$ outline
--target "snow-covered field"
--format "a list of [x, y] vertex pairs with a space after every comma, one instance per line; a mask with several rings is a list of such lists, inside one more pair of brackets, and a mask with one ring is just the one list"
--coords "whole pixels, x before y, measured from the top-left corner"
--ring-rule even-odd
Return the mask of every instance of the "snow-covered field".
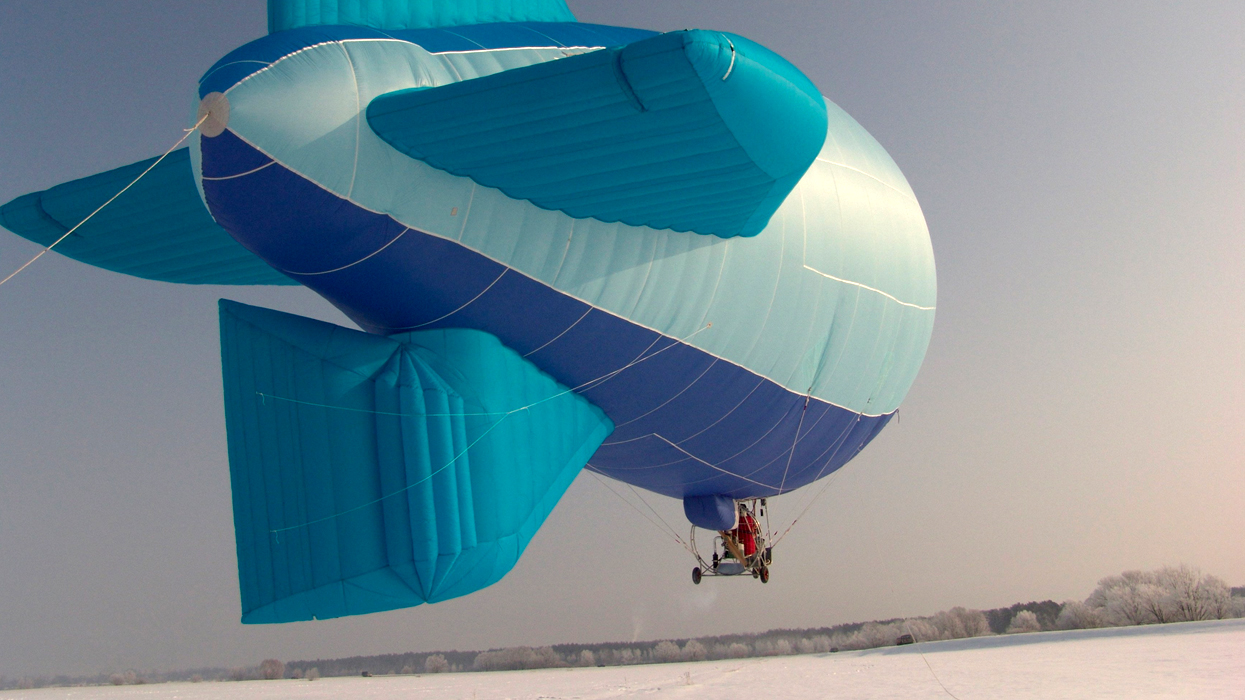
[[31, 700], [138, 698], [157, 700], [244, 700], [368, 698], [437, 699], [591, 699], [619, 697], [744, 699], [773, 698], [930, 699], [954, 697], [962, 700], [1048, 698], [1176, 698], [1245, 699], [1245, 620], [1224, 621], [978, 638], [854, 652], [645, 666], [364, 678], [334, 678], [315, 681], [267, 681], [0, 691], [0, 698]]

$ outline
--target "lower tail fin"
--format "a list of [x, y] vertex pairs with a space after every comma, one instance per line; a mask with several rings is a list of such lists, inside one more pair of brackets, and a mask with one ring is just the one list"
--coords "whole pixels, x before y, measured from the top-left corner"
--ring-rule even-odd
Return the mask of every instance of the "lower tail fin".
[[461, 596], [495, 583], [510, 570], [565, 490], [614, 426], [599, 409], [560, 385], [490, 335], [472, 330], [435, 330], [383, 338], [308, 319], [222, 300], [220, 307], [223, 374], [243, 623], [270, 623], [339, 617], [413, 606]]

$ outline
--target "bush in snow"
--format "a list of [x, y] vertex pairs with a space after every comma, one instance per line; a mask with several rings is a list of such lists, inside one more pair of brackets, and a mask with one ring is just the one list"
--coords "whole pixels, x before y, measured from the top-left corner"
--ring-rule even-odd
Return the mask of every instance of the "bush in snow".
[[694, 639], [688, 641], [684, 646], [682, 650], [683, 658], [688, 661], [702, 661], [707, 658], [708, 652], [702, 643]]
[[317, 667], [312, 667], [306, 671], [305, 678], [309, 681], [313, 681], [317, 680], [321, 677], [319, 671]]

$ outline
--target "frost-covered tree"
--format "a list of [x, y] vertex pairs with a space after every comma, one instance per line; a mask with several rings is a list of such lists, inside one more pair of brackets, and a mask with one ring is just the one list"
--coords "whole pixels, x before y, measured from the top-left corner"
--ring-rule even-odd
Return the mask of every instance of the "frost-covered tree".
[[265, 659], [260, 666], [260, 675], [263, 680], [274, 680], [283, 678], [285, 671], [285, 664], [281, 661], [277, 659]]
[[690, 661], [702, 661], [707, 658], [708, 653], [704, 645], [700, 642], [694, 639], [688, 641], [684, 646], [682, 650], [682, 655], [685, 660]]
[[1155, 571], [1129, 571], [1100, 580], [1098, 586], [1084, 603], [1085, 610], [1074, 608], [1067, 614], [1085, 617], [1086, 610], [1098, 618], [1098, 626], [1109, 625], [1117, 626], [1220, 619], [1232, 616], [1234, 611], [1229, 587], [1217, 577], [1206, 575], [1196, 568], [1183, 565], [1178, 567], [1164, 567]]
[[1157, 585], [1157, 577], [1153, 572], [1127, 571], [1121, 574], [1100, 579], [1098, 586], [1085, 602], [1088, 607], [1096, 610], [1105, 625], [1136, 625], [1156, 622], [1166, 616], [1163, 600], [1164, 592]]
[[682, 657], [682, 652], [678, 645], [668, 640], [665, 640], [658, 643], [654, 648], [652, 654], [653, 660], [660, 663], [667, 663], [680, 661]]
[[1006, 631], [1009, 634], [1036, 632], [1041, 631], [1041, 624], [1035, 612], [1024, 610], [1020, 610], [1013, 618]]
[[971, 610], [961, 607], [955, 607], [950, 610], [941, 612], [933, 616], [930, 620], [939, 632], [941, 639], [956, 639], [982, 636], [990, 633], [988, 621], [984, 613], [978, 610]]
[[473, 665], [476, 671], [516, 670], [529, 669], [552, 668], [566, 665], [559, 655], [550, 647], [543, 647], [536, 649], [524, 646], [492, 651], [482, 652], [476, 656]]
[[1101, 609], [1091, 607], [1080, 601], [1065, 601], [1056, 621], [1056, 626], [1062, 630], [1090, 629], [1108, 626], [1105, 620]]
[[912, 634], [914, 638], [917, 642], [931, 641], [941, 639], [938, 629], [931, 620], [924, 618], [918, 618], [914, 619], [906, 620], [903, 626], [906, 633]]
[[430, 674], [439, 673], [444, 673], [450, 671], [450, 665], [444, 656], [440, 654], [432, 654], [425, 659], [425, 672]]
[[758, 640], [755, 644], [756, 654], [759, 656], [777, 656], [790, 655], [794, 653], [794, 648], [790, 641], [785, 638], [776, 638], [778, 639]]
[[596, 662], [595, 654], [589, 649], [584, 649], [580, 651], [578, 659], [577, 665], [583, 667], [591, 667], [596, 666], [597, 660]]
[[1224, 582], [1216, 577], [1204, 574], [1198, 569], [1182, 565], [1178, 567], [1165, 567], [1158, 572], [1158, 578], [1167, 589], [1169, 603], [1172, 609], [1173, 621], [1194, 621], [1225, 618], [1229, 615], [1231, 608], [1230, 589]]

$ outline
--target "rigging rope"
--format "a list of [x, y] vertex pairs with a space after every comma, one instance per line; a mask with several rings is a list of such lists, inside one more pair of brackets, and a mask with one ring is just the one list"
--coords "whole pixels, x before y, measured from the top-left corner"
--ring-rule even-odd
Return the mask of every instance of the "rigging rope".
[[784, 491], [785, 483], [794, 455], [795, 450], [800, 440], [800, 434], [804, 420], [807, 414], [807, 410], [811, 397], [811, 387], [810, 385], [802, 410], [801, 415], [789, 454], [780, 484], [777, 495], [781, 495]]
[[[838, 474], [837, 470], [832, 473], [823, 486], [807, 503], [783, 533], [775, 540], [774, 545], [787, 535], [795, 525], [829, 487], [833, 482]], [[821, 478], [822, 472], [833, 462], [844, 439], [859, 422], [861, 417], [857, 416], [855, 420], [848, 424], [840, 435], [831, 445], [834, 451], [830, 455], [822, 469], [810, 483], [814, 483]], [[825, 451], [830, 451], [830, 447]]]
[[[653, 511], [665, 526], [665, 529], [643, 512], [627, 499], [615, 490], [593, 469], [589, 469], [588, 472], [608, 490], [647, 520], [651, 524], [665, 535], [670, 536], [680, 545], [695, 556], [695, 551], [677, 535], [664, 519], [655, 510]], [[652, 508], [641, 496], [641, 501], [652, 510]]]
[[106, 207], [136, 184], [177, 148], [195, 131], [207, 120], [212, 113], [208, 112], [191, 128], [186, 130], [182, 137], [162, 155], [157, 159], [135, 179], [97, 208], [90, 214], [16, 270], [0, 281], [1, 286], [26, 269], [45, 254], [50, 251], [85, 224]]
[[643, 496], [640, 492], [635, 489], [631, 484], [627, 484], [628, 487], [636, 496], [662, 523], [671, 533], [677, 541], [688, 550], [688, 545], [682, 541], [682, 539], [678, 537], [677, 533], [674, 529], [651, 505]]

